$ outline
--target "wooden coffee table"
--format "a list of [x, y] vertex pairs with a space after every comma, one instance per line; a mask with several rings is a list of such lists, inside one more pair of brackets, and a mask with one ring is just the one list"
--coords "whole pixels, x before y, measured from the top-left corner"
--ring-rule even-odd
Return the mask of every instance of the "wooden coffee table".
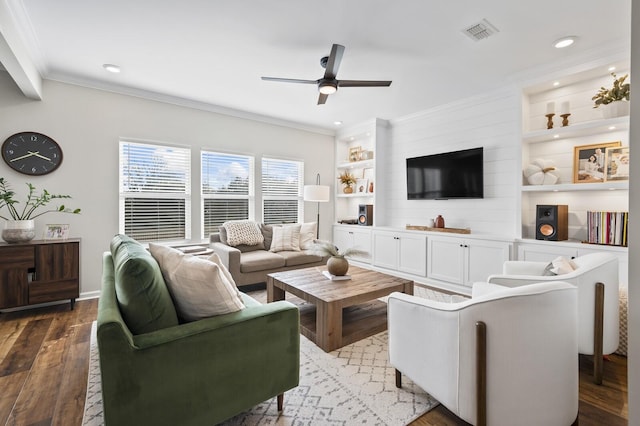
[[290, 293], [310, 303], [300, 306], [301, 324], [301, 332], [323, 350], [329, 352], [387, 329], [387, 320], [386, 303], [376, 300], [395, 291], [413, 294], [413, 281], [357, 267], [352, 265], [349, 269], [350, 280], [332, 281], [326, 278], [322, 273], [326, 266], [321, 266], [268, 274], [267, 283], [267, 297], [269, 302], [285, 299], [285, 292]]

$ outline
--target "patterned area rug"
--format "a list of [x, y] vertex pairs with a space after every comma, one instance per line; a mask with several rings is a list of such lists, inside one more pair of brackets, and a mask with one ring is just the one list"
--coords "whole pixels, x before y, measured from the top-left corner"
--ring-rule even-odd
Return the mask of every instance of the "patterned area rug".
[[[283, 425], [350, 425], [354, 424], [379, 425], [405, 425], [430, 410], [439, 403], [412, 383], [407, 377], [403, 377], [403, 389], [395, 388], [395, 370], [388, 364], [387, 331], [373, 336], [329, 353], [323, 351], [303, 336], [301, 338], [300, 382], [299, 386], [285, 393], [283, 412], [278, 414], [275, 397], [223, 423], [224, 426]], [[103, 426], [99, 363], [94, 322], [92, 333], [88, 383], [83, 426]]]

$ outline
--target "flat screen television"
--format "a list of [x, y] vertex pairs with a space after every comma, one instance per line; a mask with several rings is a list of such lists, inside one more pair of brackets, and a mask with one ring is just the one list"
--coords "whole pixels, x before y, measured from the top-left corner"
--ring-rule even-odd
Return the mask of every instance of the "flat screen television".
[[406, 158], [407, 188], [407, 200], [419, 200], [480, 198], [484, 198], [483, 171], [483, 147], [410, 158]]

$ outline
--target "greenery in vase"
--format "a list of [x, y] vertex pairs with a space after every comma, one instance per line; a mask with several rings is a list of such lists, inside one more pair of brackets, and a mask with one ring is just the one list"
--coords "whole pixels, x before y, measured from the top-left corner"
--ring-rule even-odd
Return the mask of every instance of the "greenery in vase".
[[350, 186], [356, 183], [356, 178], [351, 174], [347, 171], [346, 171], [339, 175], [338, 180], [340, 180], [341, 184], [342, 184], [346, 186]]
[[14, 198], [16, 194], [11, 189], [8, 183], [4, 178], [0, 177], [0, 209], [6, 206], [10, 219], [0, 214], [0, 218], [6, 220], [30, 220], [51, 212], [58, 212], [75, 214], [79, 214], [82, 209], [71, 209], [61, 205], [53, 209], [42, 210], [48, 204], [55, 199], [67, 199], [72, 197], [68, 195], [51, 194], [45, 189], [37, 196], [36, 189], [32, 184], [28, 183], [29, 191], [26, 201], [21, 209], [17, 205], [21, 203]]
[[602, 86], [595, 96], [591, 98], [596, 102], [593, 108], [597, 108], [601, 105], [606, 105], [616, 101], [620, 101], [624, 100], [629, 101], [630, 86], [629, 83], [624, 83], [628, 76], [627, 74], [619, 78], [618, 79], [615, 73], [610, 73], [614, 78], [613, 86], [610, 90]]
[[326, 256], [339, 257], [343, 258], [346, 256], [350, 256], [367, 255], [368, 252], [361, 250], [353, 248], [349, 248], [340, 253], [339, 248], [330, 242], [326, 241], [315, 240], [311, 250], [315, 254], [322, 256]]

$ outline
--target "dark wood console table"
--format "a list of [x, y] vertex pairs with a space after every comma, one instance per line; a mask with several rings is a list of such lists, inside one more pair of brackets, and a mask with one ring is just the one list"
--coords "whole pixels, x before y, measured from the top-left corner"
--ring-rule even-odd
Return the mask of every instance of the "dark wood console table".
[[12, 244], [0, 243], [0, 309], [10, 308], [68, 299], [73, 310], [75, 299], [79, 297], [79, 247], [80, 239], [67, 239], [65, 240], [35, 240], [25, 243]]

